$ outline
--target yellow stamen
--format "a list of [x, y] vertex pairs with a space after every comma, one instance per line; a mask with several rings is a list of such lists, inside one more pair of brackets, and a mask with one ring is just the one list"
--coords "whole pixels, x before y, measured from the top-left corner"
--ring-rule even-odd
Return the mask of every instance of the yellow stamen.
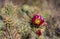
[[36, 19], [35, 22], [36, 24], [40, 24], [40, 20], [38, 19]]

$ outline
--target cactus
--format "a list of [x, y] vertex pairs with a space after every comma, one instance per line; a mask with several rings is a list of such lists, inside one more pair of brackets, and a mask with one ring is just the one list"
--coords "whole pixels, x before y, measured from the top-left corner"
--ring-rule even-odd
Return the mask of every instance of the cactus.
[[13, 7], [11, 5], [7, 5], [5, 8], [5, 13], [6, 13], [10, 16], [14, 15], [13, 14]]
[[[55, 16], [51, 17], [52, 16], [51, 14], [52, 12], [46, 9], [47, 8], [44, 4], [42, 0], [36, 2], [36, 0], [34, 0], [33, 4], [34, 6], [33, 6], [32, 5], [30, 6], [30, 5], [28, 5], [26, 3], [24, 5], [18, 6], [18, 5], [15, 5], [15, 3], [13, 4], [13, 2], [11, 2], [12, 0], [10, 0], [10, 1], [8, 0], [10, 2], [5, 5], [5, 4], [3, 8], [0, 8], [0, 39], [45, 39], [45, 37], [48, 37], [50, 39], [51, 38], [51, 39], [57, 39], [58, 38], [59, 39], [60, 38], [60, 24], [59, 24], [60, 23], [59, 20], [58, 20], [59, 18]], [[38, 26], [32, 23], [31, 19], [32, 21], [33, 16], [36, 10], [37, 12], [35, 15], [37, 14], [37, 15], [41, 15], [44, 20], [45, 21], [47, 22], [47, 26], [44, 25], [41, 25], [39, 27], [35, 27], [35, 26]], [[19, 1], [19, 0], [15, 0], [15, 1]], [[38, 2], [42, 2], [39, 4]], [[40, 4], [42, 5], [39, 7]], [[28, 2], [28, 0], [25, 1]], [[35, 6], [35, 3], [37, 6]], [[36, 22], [39, 20], [36, 20]], [[12, 3], [12, 5], [10, 3]], [[55, 19], [54, 17], [56, 17]], [[39, 32], [38, 30], [40, 30]], [[41, 6], [43, 6], [41, 7]], [[14, 0], [13, 0], [14, 1]], [[21, 2], [22, 3], [22, 2]], [[43, 4], [43, 5], [42, 4]], [[38, 6], [38, 7], [37, 7]], [[45, 6], [45, 7], [44, 7]], [[46, 8], [45, 7], [46, 7]], [[41, 11], [40, 11], [41, 10]], [[50, 15], [51, 15], [51, 16]], [[49, 17], [50, 16], [50, 17]], [[39, 19], [39, 18], [38, 19]], [[39, 23], [39, 22], [38, 22]], [[58, 22], [59, 22], [59, 23]], [[47, 39], [47, 38], [46, 39]]]

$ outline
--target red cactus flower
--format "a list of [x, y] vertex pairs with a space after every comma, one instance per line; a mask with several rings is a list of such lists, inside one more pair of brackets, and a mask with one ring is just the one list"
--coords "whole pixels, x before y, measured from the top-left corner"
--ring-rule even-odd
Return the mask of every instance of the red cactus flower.
[[37, 15], [34, 15], [32, 19], [32, 23], [38, 26], [41, 26], [39, 25], [43, 24], [44, 21], [41, 16]]
[[38, 36], [42, 35], [41, 30], [37, 30], [36, 33]]

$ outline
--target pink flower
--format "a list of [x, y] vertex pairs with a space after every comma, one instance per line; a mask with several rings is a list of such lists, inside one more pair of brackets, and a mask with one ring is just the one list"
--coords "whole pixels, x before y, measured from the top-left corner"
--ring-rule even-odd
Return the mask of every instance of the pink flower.
[[36, 33], [38, 36], [42, 35], [41, 30], [37, 30]]
[[43, 24], [44, 21], [42, 17], [38, 15], [34, 15], [32, 19], [32, 23], [38, 26], [41, 26], [39, 25]]

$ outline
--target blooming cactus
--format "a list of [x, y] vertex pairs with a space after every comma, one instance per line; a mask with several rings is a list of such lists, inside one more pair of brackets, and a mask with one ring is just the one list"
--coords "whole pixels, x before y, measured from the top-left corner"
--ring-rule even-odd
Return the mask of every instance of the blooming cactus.
[[42, 17], [38, 15], [34, 15], [32, 19], [32, 23], [38, 26], [41, 26], [39, 25], [43, 24], [44, 21]]
[[38, 36], [42, 35], [41, 30], [37, 30], [36, 33]]

